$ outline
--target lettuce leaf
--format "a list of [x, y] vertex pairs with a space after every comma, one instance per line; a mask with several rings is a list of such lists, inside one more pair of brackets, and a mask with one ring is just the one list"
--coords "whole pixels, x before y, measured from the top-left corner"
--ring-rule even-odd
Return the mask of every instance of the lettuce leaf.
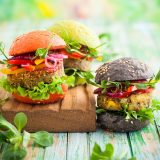
[[66, 84], [67, 81], [69, 81], [69, 78], [66, 78], [66, 80], [62, 77], [63, 78], [55, 77], [54, 76], [52, 83], [48, 84], [46, 84], [43, 82], [39, 82], [37, 86], [36, 86], [32, 89], [27, 89], [20, 86], [16, 87], [14, 87], [8, 82], [7, 78], [4, 78], [4, 77], [0, 79], [0, 87], [4, 88], [7, 91], [11, 93], [15, 92], [20, 95], [23, 96], [27, 96], [34, 100], [43, 100], [48, 99], [50, 94], [58, 93], [59, 94], [63, 94], [62, 86], [60, 85], [65, 84]]

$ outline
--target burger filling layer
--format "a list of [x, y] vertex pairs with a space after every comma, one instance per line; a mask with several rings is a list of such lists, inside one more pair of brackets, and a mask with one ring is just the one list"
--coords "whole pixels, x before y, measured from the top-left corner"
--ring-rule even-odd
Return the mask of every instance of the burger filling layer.
[[123, 108], [126, 104], [128, 108], [126, 109], [131, 110], [137, 111], [142, 109], [147, 108], [149, 107], [151, 103], [152, 97], [150, 93], [144, 93], [142, 94], [133, 94], [128, 97], [124, 98], [113, 98], [108, 96], [102, 95], [98, 95], [97, 100], [98, 107], [100, 107], [104, 109], [109, 110], [118, 111], [123, 110]]

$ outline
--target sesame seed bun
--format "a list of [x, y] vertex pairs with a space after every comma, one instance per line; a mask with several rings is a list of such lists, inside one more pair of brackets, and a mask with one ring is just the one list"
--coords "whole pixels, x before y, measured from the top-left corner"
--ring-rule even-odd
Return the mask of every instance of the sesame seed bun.
[[120, 81], [133, 80], [137, 80], [148, 79], [152, 77], [154, 75], [151, 69], [146, 64], [141, 62], [138, 60], [133, 58], [125, 57], [126, 58], [121, 58], [111, 62], [108, 62], [104, 64], [96, 71], [96, 75], [95, 80], [98, 84], [99, 83], [103, 80], [110, 81]]
[[35, 52], [38, 48], [48, 48], [51, 44], [50, 50], [57, 49], [65, 48], [65, 44], [66, 45], [63, 39], [57, 35], [48, 31], [34, 31], [22, 35], [16, 38], [12, 44], [9, 51], [9, 55], [12, 56], [20, 55], [31, 52]]

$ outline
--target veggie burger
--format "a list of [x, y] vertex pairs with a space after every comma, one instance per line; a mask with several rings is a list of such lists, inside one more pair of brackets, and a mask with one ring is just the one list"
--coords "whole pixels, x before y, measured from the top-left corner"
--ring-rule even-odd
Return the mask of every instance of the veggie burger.
[[90, 71], [91, 67], [91, 63], [93, 59], [97, 58], [99, 50], [100, 42], [98, 36], [86, 26], [80, 23], [76, 22], [72, 20], [66, 20], [62, 21], [59, 21], [49, 28], [49, 30], [57, 34], [65, 40], [66, 44], [66, 48], [62, 50], [62, 53], [68, 56], [68, 59], [64, 59], [64, 63], [65, 71], [66, 75], [71, 76], [72, 76], [73, 83], [70, 85], [73, 87], [77, 85], [82, 85], [94, 78]]
[[19, 101], [27, 103], [35, 104], [44, 103], [52, 103], [59, 100], [64, 98], [66, 92], [67, 92], [68, 88], [63, 79], [64, 72], [63, 65], [63, 59], [68, 57], [66, 55], [60, 54], [60, 51], [64, 49], [66, 45], [63, 39], [62, 40], [59, 36], [48, 31], [33, 31], [22, 35], [16, 38], [14, 42], [13, 42], [9, 51], [10, 58], [6, 58], [3, 62], [5, 63], [7, 67], [0, 70], [2, 73], [7, 75], [7, 78], [2, 78], [0, 84], [4, 89], [12, 93], [13, 97]]
[[150, 106], [152, 99], [152, 92], [157, 82], [157, 78], [155, 78], [150, 68], [145, 64], [135, 59], [125, 57], [127, 58], [121, 58], [116, 60], [112, 62], [108, 62], [104, 64], [96, 71], [96, 75], [95, 80], [98, 85], [99, 83], [99, 87], [93, 92], [98, 95], [97, 97], [97, 105], [98, 107], [97, 112], [98, 114], [97, 119], [99, 124], [104, 128], [111, 131], [115, 131], [126, 132], [131, 131], [138, 130], [149, 124], [149, 120], [153, 117], [152, 111]]

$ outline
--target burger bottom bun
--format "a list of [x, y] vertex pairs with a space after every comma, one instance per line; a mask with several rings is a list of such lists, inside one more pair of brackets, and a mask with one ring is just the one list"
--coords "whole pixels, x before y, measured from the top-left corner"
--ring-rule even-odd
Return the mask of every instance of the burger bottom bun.
[[79, 60], [70, 58], [68, 59], [64, 59], [64, 67], [67, 68], [73, 68], [84, 71], [89, 71], [91, 67], [91, 62], [84, 59], [77, 59]]
[[139, 130], [143, 128], [149, 124], [149, 121], [147, 120], [141, 121], [137, 119], [134, 119], [126, 120], [124, 116], [118, 114], [113, 112], [104, 112], [106, 113], [102, 113], [97, 116], [97, 121], [101, 128], [105, 129], [109, 131], [118, 132], [128, 132], [135, 131]]
[[57, 93], [53, 94], [50, 94], [49, 98], [44, 100], [33, 100], [29, 97], [25, 97], [18, 95], [20, 94], [14, 93], [12, 95], [17, 101], [30, 104], [43, 104], [54, 103], [58, 101], [63, 99], [64, 98], [67, 91], [68, 91], [68, 87], [67, 85], [63, 85], [62, 90], [63, 88], [63, 94], [55, 94]]

